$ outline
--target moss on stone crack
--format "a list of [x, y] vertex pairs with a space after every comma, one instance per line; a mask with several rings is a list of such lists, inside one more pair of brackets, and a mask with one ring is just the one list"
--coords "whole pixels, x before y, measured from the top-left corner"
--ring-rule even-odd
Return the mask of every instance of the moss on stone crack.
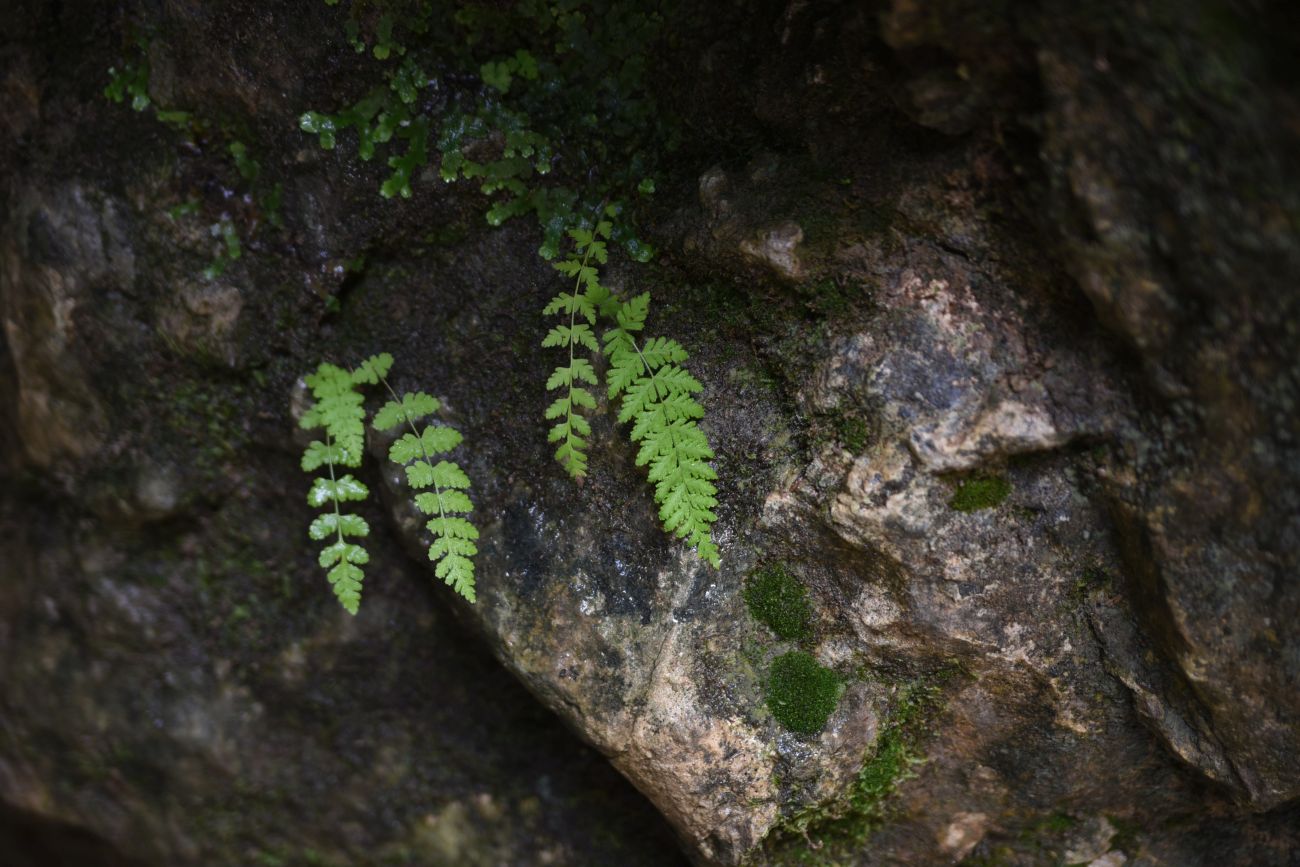
[[951, 508], [960, 512], [970, 512], [995, 507], [1005, 500], [1012, 490], [1010, 483], [1000, 475], [966, 479], [960, 483], [954, 495], [948, 503]]
[[890, 820], [890, 797], [901, 782], [913, 776], [912, 768], [923, 761], [921, 744], [928, 730], [927, 722], [939, 708], [939, 683], [957, 673], [955, 669], [924, 680], [913, 681], [899, 690], [897, 702], [882, 724], [873, 749], [865, 759], [857, 776], [845, 792], [832, 801], [806, 806], [782, 821], [769, 834], [763, 848], [773, 864], [839, 865], [859, 854], [869, 838]]
[[822, 666], [808, 653], [793, 651], [778, 657], [772, 662], [767, 691], [767, 705], [779, 723], [789, 730], [804, 734], [815, 734], [823, 728], [838, 702], [841, 686], [840, 678], [830, 669]]
[[804, 586], [780, 564], [774, 564], [754, 573], [746, 583], [742, 594], [752, 616], [769, 627], [778, 637], [788, 640], [800, 640], [810, 636], [810, 610]]

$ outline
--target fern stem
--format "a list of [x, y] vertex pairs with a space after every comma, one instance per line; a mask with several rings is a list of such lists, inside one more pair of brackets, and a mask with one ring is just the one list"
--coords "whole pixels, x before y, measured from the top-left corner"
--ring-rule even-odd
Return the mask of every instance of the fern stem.
[[[418, 430], [404, 407], [401, 414], [406, 421], [412, 433], [420, 444], [425, 463], [433, 471], [433, 464]], [[446, 517], [443, 507], [443, 497], [440, 487], [434, 478], [433, 483], [435, 495], [438, 502], [439, 516], [444, 522], [444, 528], [446, 525]], [[381, 377], [380, 380], [395, 402], [401, 407], [401, 400], [386, 379]]]
[[[649, 363], [643, 355], [635, 338], [632, 333], [620, 328], [627, 337], [642, 364], [646, 376], [653, 377], [653, 372]], [[656, 386], [656, 396], [658, 396], [658, 386]]]
[[[333, 458], [329, 457], [326, 462], [329, 470], [332, 494], [331, 498], [336, 518], [336, 530], [340, 544], [346, 544], [342, 529], [342, 517], [339, 505], [337, 482], [335, 475]], [[325, 432], [327, 450], [332, 450], [332, 439], [327, 426]]]

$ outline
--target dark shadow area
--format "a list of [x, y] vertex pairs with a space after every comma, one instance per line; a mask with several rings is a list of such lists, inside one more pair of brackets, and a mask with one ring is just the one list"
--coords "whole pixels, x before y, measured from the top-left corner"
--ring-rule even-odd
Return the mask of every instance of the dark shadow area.
[[107, 841], [81, 827], [51, 820], [0, 802], [0, 860], [8, 867], [146, 867], [142, 863], [126, 858]]

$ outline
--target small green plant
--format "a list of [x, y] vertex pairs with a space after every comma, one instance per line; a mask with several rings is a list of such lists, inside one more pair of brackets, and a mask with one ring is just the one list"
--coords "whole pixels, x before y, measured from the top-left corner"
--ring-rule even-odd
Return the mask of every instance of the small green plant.
[[1009, 495], [1012, 489], [1010, 483], [1000, 475], [967, 479], [960, 482], [955, 493], [949, 502], [950, 508], [960, 512], [967, 512], [996, 507]]
[[[151, 100], [148, 91], [150, 68], [147, 55], [150, 40], [140, 35], [133, 42], [132, 59], [124, 61], [121, 68], [109, 67], [109, 82], [104, 91], [106, 97], [117, 104], [129, 98], [134, 111], [143, 111], [151, 106], [156, 119], [187, 139], [198, 142], [215, 137], [227, 141], [225, 149], [246, 189], [245, 202], [256, 202], [256, 215], [248, 219], [242, 240], [240, 229], [224, 201], [214, 220], [208, 224], [208, 233], [214, 239], [212, 260], [202, 273], [209, 281], [220, 276], [243, 255], [244, 241], [253, 239], [259, 222], [263, 220], [276, 228], [282, 227], [280, 212], [283, 191], [281, 184], [267, 185], [262, 177], [262, 167], [243, 142], [233, 138], [234, 133], [228, 125], [210, 123], [195, 112], [165, 109]], [[200, 216], [201, 202], [191, 196], [185, 203], [169, 208], [168, 214], [173, 220]]]
[[[442, 181], [472, 180], [491, 201], [484, 215], [492, 226], [519, 215], [535, 214], [544, 236], [538, 253], [548, 260], [558, 255], [566, 231], [583, 225], [582, 216], [612, 202], [615, 213], [613, 239], [636, 261], [649, 261], [654, 249], [638, 237], [626, 207], [636, 197], [654, 193], [650, 170], [655, 150], [676, 147], [676, 120], [654, 101], [645, 58], [672, 12], [668, 7], [649, 10], [633, 0], [608, 0], [594, 5], [582, 0], [523, 0], [517, 3], [411, 4], [381, 11], [366, 3], [350, 3], [344, 35], [358, 53], [372, 46], [387, 83], [370, 88], [358, 102], [334, 112], [307, 111], [299, 120], [301, 130], [318, 136], [322, 148], [333, 148], [344, 130], [356, 131], [358, 156], [365, 162], [374, 158], [378, 148], [405, 149], [386, 159], [391, 172], [379, 190], [385, 196], [412, 196], [412, 176], [435, 159]], [[436, 108], [427, 97], [431, 80], [424, 69], [453, 70], [441, 79], [461, 81]]]
[[598, 315], [592, 293], [600, 290], [597, 269], [589, 263], [593, 256], [600, 265], [608, 261], [605, 245], [591, 237], [591, 232], [575, 235], [582, 257], [572, 255], [554, 267], [575, 280], [572, 292], [563, 292], [551, 299], [543, 310], [543, 315], [561, 314], [568, 317], [567, 323], [554, 326], [541, 343], [544, 348], [564, 348], [568, 354], [568, 363], [555, 369], [546, 385], [547, 391], [560, 389], [564, 392], [547, 407], [545, 418], [556, 422], [549, 434], [550, 441], [559, 443], [554, 456], [573, 478], [586, 476], [588, 458], [585, 451], [591, 428], [581, 411], [597, 408], [596, 398], [583, 384], [596, 386], [599, 382], [590, 359], [577, 356], [576, 351], [581, 347], [596, 355], [600, 348], [593, 330]]
[[149, 106], [149, 62], [147, 56], [149, 44], [145, 36], [136, 36], [135, 43], [138, 54], [134, 61], [123, 61], [120, 69], [115, 66], [108, 66], [108, 86], [104, 88], [104, 95], [116, 103], [123, 103], [128, 95], [131, 100], [131, 109], [141, 112]]
[[[591, 413], [599, 404], [590, 387], [600, 384], [592, 359], [602, 354], [608, 359], [607, 397], [619, 401], [619, 421], [630, 424], [639, 466], [647, 466], [663, 526], [717, 568], [721, 557], [712, 536], [717, 504], [712, 449], [697, 422], [705, 412], [695, 397], [703, 387], [683, 366], [687, 351], [673, 339], [641, 337], [650, 301], [648, 293], [624, 302], [599, 283], [598, 266], [608, 263], [607, 244], [616, 243], [635, 261], [647, 262], [655, 251], [635, 233], [627, 203], [656, 190], [648, 161], [655, 152], [676, 147], [675, 122], [655, 104], [645, 59], [669, 14], [669, 6], [649, 11], [631, 0], [591, 4], [583, 0], [522, 0], [507, 5], [473, 2], [447, 7], [424, 3], [389, 8], [361, 2], [349, 4], [345, 33], [351, 46], [382, 61], [384, 82], [370, 87], [357, 102], [334, 113], [307, 111], [299, 117], [300, 130], [317, 136], [321, 148], [333, 149], [343, 134], [356, 135], [358, 156], [365, 162], [392, 147], [381, 195], [411, 197], [413, 176], [437, 154], [442, 181], [472, 180], [489, 200], [485, 218], [494, 227], [515, 216], [535, 214], [543, 237], [538, 253], [548, 261], [559, 255], [566, 236], [576, 241], [575, 253], [555, 266], [574, 281], [573, 292], [560, 294], [545, 307], [545, 314], [562, 316], [542, 342], [568, 355], [547, 381], [547, 391], [560, 391], [546, 411], [557, 459], [574, 479], [587, 475]], [[612, 322], [601, 345], [595, 330], [600, 317]], [[437, 100], [427, 70], [441, 70]], [[602, 218], [594, 226], [584, 215], [595, 212]]]
[[754, 573], [745, 584], [743, 597], [753, 617], [769, 627], [779, 637], [786, 640], [800, 640], [810, 635], [810, 621], [811, 613], [804, 586], [780, 564], [774, 564]]
[[[327, 506], [331, 509], [314, 519], [308, 531], [312, 540], [321, 541], [334, 537], [334, 541], [323, 549], [319, 558], [339, 603], [351, 614], [356, 614], [360, 601], [361, 586], [364, 575], [360, 567], [369, 561], [367, 550], [347, 539], [368, 537], [370, 528], [362, 516], [342, 512], [342, 503], [365, 500], [369, 493], [368, 488], [350, 474], [339, 475], [339, 467], [360, 467], [364, 449], [363, 398], [357, 388], [362, 382], [354, 373], [324, 362], [305, 380], [316, 402], [301, 418], [300, 425], [305, 430], [323, 429], [325, 440], [309, 443], [301, 462], [303, 470], [310, 472], [325, 466], [329, 478], [317, 477], [308, 494], [308, 503], [316, 508]], [[381, 356], [368, 360], [374, 365], [385, 364]]]
[[436, 538], [428, 551], [437, 575], [472, 603], [475, 599], [473, 558], [479, 531], [463, 516], [474, 508], [466, 492], [470, 481], [457, 464], [443, 459], [434, 465], [432, 457], [448, 452], [462, 442], [460, 433], [445, 425], [428, 425], [420, 432], [415, 423], [435, 413], [440, 405], [434, 397], [420, 392], [397, 395], [385, 379], [394, 361], [391, 355], [385, 352], [368, 358], [352, 371], [324, 362], [305, 380], [315, 400], [299, 422], [304, 430], [323, 430], [325, 439], [311, 442], [302, 457], [302, 468], [309, 473], [325, 466], [329, 477], [317, 477], [307, 497], [310, 506], [329, 509], [312, 521], [308, 535], [319, 542], [334, 538], [320, 553], [320, 563], [341, 605], [352, 615], [358, 612], [364, 574], [361, 567], [369, 561], [368, 551], [351, 539], [368, 537], [370, 528], [362, 516], [344, 513], [342, 504], [367, 499], [369, 488], [350, 474], [339, 475], [340, 469], [360, 467], [364, 451], [366, 414], [360, 386], [382, 384], [392, 397], [375, 416], [372, 423], [375, 430], [385, 431], [404, 424], [411, 429], [390, 446], [389, 459], [405, 468], [408, 484], [417, 491], [415, 505], [430, 518], [427, 527]]
[[792, 651], [776, 658], [772, 663], [767, 690], [767, 705], [778, 722], [787, 729], [802, 734], [815, 734], [821, 731], [838, 703], [842, 683], [832, 670], [820, 665], [812, 655], [801, 651]]
[[242, 244], [237, 230], [233, 222], [227, 214], [222, 214], [218, 221], [209, 227], [210, 234], [221, 242], [220, 252], [216, 255], [211, 263], [204, 269], [203, 274], [207, 279], [214, 279], [223, 274], [232, 262], [236, 261], [242, 257]]
[[558, 367], [547, 382], [548, 390], [565, 389], [546, 411], [547, 420], [557, 421], [550, 433], [551, 441], [560, 443], [555, 456], [571, 475], [580, 479], [587, 470], [586, 439], [591, 427], [580, 411], [596, 407], [596, 399], [582, 384], [597, 385], [596, 373], [589, 360], [574, 354], [579, 347], [594, 353], [599, 351], [593, 330], [598, 314], [613, 323], [603, 337], [603, 353], [609, 361], [606, 380], [608, 398], [620, 400], [618, 422], [631, 423], [630, 438], [639, 448], [635, 463], [647, 467], [664, 529], [682, 539], [706, 561], [717, 568], [721, 557], [710, 530], [716, 519], [716, 472], [708, 462], [716, 457], [697, 422], [705, 412], [694, 396], [703, 386], [680, 365], [689, 355], [675, 339], [642, 336], [651, 298], [647, 292], [624, 302], [600, 282], [597, 265], [606, 263], [611, 224], [602, 219], [593, 230], [575, 229], [569, 233], [575, 244], [574, 252], [553, 267], [575, 281], [573, 291], [559, 294], [548, 303], [543, 313], [568, 315], [568, 323], [552, 327], [542, 345], [567, 349], [569, 365]]

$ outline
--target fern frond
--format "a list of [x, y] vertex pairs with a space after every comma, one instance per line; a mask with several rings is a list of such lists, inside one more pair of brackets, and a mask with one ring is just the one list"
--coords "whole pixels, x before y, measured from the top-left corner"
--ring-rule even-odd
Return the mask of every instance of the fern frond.
[[605, 243], [612, 229], [610, 223], [602, 221], [593, 230], [574, 229], [569, 232], [576, 245], [575, 253], [553, 266], [562, 274], [575, 280], [572, 292], [563, 292], [551, 299], [543, 309], [543, 315], [566, 315], [569, 323], [553, 326], [542, 342], [542, 347], [567, 349], [568, 365], [556, 368], [548, 379], [546, 390], [564, 390], [545, 410], [544, 418], [558, 422], [550, 428], [549, 442], [559, 443], [554, 456], [573, 478], [586, 476], [588, 461], [586, 448], [591, 426], [581, 410], [596, 408], [596, 398], [581, 384], [596, 385], [599, 379], [589, 360], [576, 354], [579, 348], [598, 354], [601, 350], [593, 329], [598, 311], [604, 308], [612, 296], [608, 289], [600, 284], [598, 270], [589, 262], [606, 263], [608, 254]]
[[638, 344], [636, 333], [643, 330], [649, 307], [650, 294], [644, 293], [620, 305], [614, 317], [618, 325], [605, 334], [603, 341], [610, 367], [606, 377], [610, 399], [621, 396], [619, 423], [632, 422], [630, 438], [640, 445], [636, 460], [637, 466], [647, 466], [665, 530], [682, 539], [715, 568], [720, 565], [720, 554], [710, 530], [716, 519], [716, 472], [709, 463], [715, 456], [706, 437], [695, 422], [704, 416], [704, 409], [694, 397], [703, 387], [681, 364], [689, 355], [677, 341], [655, 336]]
[[349, 473], [337, 479], [329, 479], [317, 478], [308, 494], [308, 503], [314, 507], [318, 508], [331, 501], [358, 501], [363, 500], [367, 497], [369, 492], [366, 486], [357, 480]]
[[379, 430], [388, 430], [403, 423], [410, 429], [391, 445], [388, 459], [405, 469], [408, 485], [417, 492], [413, 500], [419, 512], [431, 517], [425, 526], [435, 536], [428, 553], [435, 565], [435, 574], [471, 603], [476, 600], [473, 557], [477, 554], [478, 529], [464, 515], [473, 511], [472, 501], [464, 491], [470, 487], [470, 480], [457, 464], [448, 460], [433, 461], [434, 456], [448, 453], [462, 442], [462, 435], [456, 429], [440, 424], [427, 425], [421, 432], [416, 425], [417, 421], [433, 414], [440, 405], [436, 399], [424, 393], [405, 393], [400, 398], [382, 376], [381, 381], [392, 397], [376, 415], [372, 425]]
[[358, 544], [347, 541], [348, 537], [362, 538], [369, 534], [369, 526], [361, 516], [342, 512], [341, 503], [365, 500], [369, 493], [368, 488], [351, 474], [338, 475], [336, 467], [359, 467], [364, 450], [364, 416], [363, 399], [356, 386], [376, 382], [393, 362], [391, 356], [384, 354], [367, 359], [356, 371], [349, 371], [324, 362], [305, 380], [316, 401], [301, 418], [300, 426], [305, 429], [324, 429], [324, 439], [311, 442], [303, 454], [301, 465], [305, 472], [327, 467], [329, 477], [316, 477], [306, 498], [313, 508], [330, 508], [313, 520], [308, 531], [310, 538], [321, 542], [333, 536], [336, 540], [321, 551], [320, 560], [334, 593], [345, 610], [355, 615], [359, 606], [363, 573], [360, 567], [369, 561], [368, 553]]

